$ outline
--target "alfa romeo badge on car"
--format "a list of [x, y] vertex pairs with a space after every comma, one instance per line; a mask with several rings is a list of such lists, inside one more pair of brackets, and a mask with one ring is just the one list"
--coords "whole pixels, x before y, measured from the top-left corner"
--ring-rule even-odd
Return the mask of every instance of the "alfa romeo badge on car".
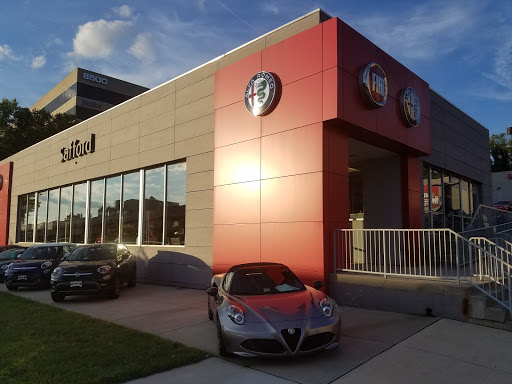
[[420, 101], [418, 96], [414, 89], [409, 87], [402, 92], [400, 100], [400, 108], [401, 114], [406, 123], [410, 127], [414, 127], [418, 125], [420, 121], [421, 112], [420, 107]]
[[279, 81], [276, 75], [265, 71], [261, 71], [254, 75], [246, 86], [244, 99], [246, 108], [248, 112], [255, 116], [259, 116], [268, 114], [274, 109], [278, 102], [280, 92], [279, 85]]

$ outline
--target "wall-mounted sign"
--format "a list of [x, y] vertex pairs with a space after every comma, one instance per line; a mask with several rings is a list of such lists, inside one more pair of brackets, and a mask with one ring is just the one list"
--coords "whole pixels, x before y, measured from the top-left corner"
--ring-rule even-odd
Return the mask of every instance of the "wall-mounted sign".
[[108, 82], [107, 79], [102, 77], [87, 73], [83, 73], [83, 77], [86, 81], [87, 80], [102, 84], [107, 85]]
[[2, 190], [3, 186], [3, 175], [0, 175], [0, 191]]
[[62, 158], [61, 162], [68, 161], [85, 155], [89, 153], [93, 153], [95, 150], [95, 134], [91, 134], [90, 140], [82, 142], [80, 140], [76, 140], [72, 141], [69, 148], [62, 148], [61, 150]]
[[278, 77], [274, 74], [265, 71], [261, 71], [253, 76], [250, 80], [245, 90], [244, 101], [245, 99], [245, 106], [249, 113], [253, 114], [255, 116], [265, 115], [271, 112], [275, 107], [279, 101], [280, 91], [280, 85]]
[[366, 103], [371, 107], [380, 107], [384, 106], [387, 100], [388, 88], [386, 75], [383, 69], [377, 63], [370, 63], [361, 69], [359, 79], [359, 83], [361, 94]]
[[402, 117], [407, 125], [410, 127], [414, 127], [418, 125], [420, 121], [421, 112], [420, 107], [420, 102], [419, 98], [417, 94], [413, 88], [407, 87], [402, 93], [400, 99], [400, 109]]

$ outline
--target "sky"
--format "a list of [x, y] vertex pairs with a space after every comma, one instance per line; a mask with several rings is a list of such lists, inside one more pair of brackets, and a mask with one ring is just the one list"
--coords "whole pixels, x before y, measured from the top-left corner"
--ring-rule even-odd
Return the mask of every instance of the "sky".
[[330, 0], [313, 1], [301, 0], [263, 0], [256, 2], [229, 0], [91, 0], [83, 1], [61, 0], [0, 0], [0, 98], [17, 99], [21, 106], [30, 107], [76, 67], [82, 68], [151, 88], [161, 84], [280, 26], [318, 8], [344, 21], [429, 83], [431, 88], [483, 125], [493, 134], [506, 132], [506, 128], [512, 126], [512, 0], [425, 0], [421, 1], [375, 0], [360, 1]]

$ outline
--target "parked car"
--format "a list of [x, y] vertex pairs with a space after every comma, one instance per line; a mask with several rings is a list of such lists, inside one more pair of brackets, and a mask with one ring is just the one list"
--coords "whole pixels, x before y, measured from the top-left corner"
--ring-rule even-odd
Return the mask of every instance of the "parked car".
[[0, 245], [0, 253], [4, 251], [9, 249], [13, 249], [26, 248], [15, 244], [10, 244], [12, 245]]
[[0, 253], [0, 283], [4, 282], [4, 277], [5, 271], [9, 266], [12, 262], [12, 261], [17, 259], [25, 250], [27, 248], [21, 247], [17, 248], [10, 248]]
[[503, 210], [512, 211], [512, 201], [508, 200], [504, 200], [506, 201], [499, 201], [494, 203], [493, 206], [495, 208], [501, 209]]
[[77, 245], [66, 243], [49, 243], [45, 244], [38, 244], [28, 247], [18, 259], [13, 261], [5, 271], [5, 284], [9, 290], [15, 290], [21, 287], [48, 287], [50, 283], [50, 276], [56, 266], [60, 263], [65, 255], [75, 249]]
[[271, 263], [251, 263], [232, 266], [226, 273], [213, 276], [208, 293], [208, 314], [210, 319], [216, 322], [219, 355], [224, 356], [232, 353], [243, 356], [292, 356], [306, 354], [336, 347], [339, 342], [341, 321], [340, 312], [335, 301], [319, 290], [323, 286], [321, 281], [314, 282], [314, 287], [305, 286], [293, 272], [283, 264]]
[[66, 296], [75, 295], [107, 294], [111, 299], [119, 298], [121, 285], [125, 283], [130, 287], [134, 287], [136, 283], [136, 259], [123, 244], [95, 244], [78, 247], [53, 272], [51, 276], [51, 297], [56, 302], [63, 301]]

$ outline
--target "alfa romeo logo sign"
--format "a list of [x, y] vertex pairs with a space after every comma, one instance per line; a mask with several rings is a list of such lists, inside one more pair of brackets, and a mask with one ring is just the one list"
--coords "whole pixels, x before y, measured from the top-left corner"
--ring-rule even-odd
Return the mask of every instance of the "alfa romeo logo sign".
[[245, 106], [249, 113], [255, 116], [264, 115], [270, 113], [277, 104], [278, 100], [278, 79], [275, 75], [265, 71], [261, 71], [254, 75], [250, 80], [245, 90], [245, 97], [244, 95]]
[[377, 63], [370, 63], [361, 69], [360, 74], [359, 83], [362, 97], [369, 107], [380, 107], [384, 106], [387, 100], [388, 88], [386, 75], [383, 69]]
[[400, 106], [401, 114], [404, 120], [409, 127], [414, 127], [418, 125], [420, 121], [421, 114], [419, 97], [413, 88], [408, 87], [402, 92], [400, 100]]

